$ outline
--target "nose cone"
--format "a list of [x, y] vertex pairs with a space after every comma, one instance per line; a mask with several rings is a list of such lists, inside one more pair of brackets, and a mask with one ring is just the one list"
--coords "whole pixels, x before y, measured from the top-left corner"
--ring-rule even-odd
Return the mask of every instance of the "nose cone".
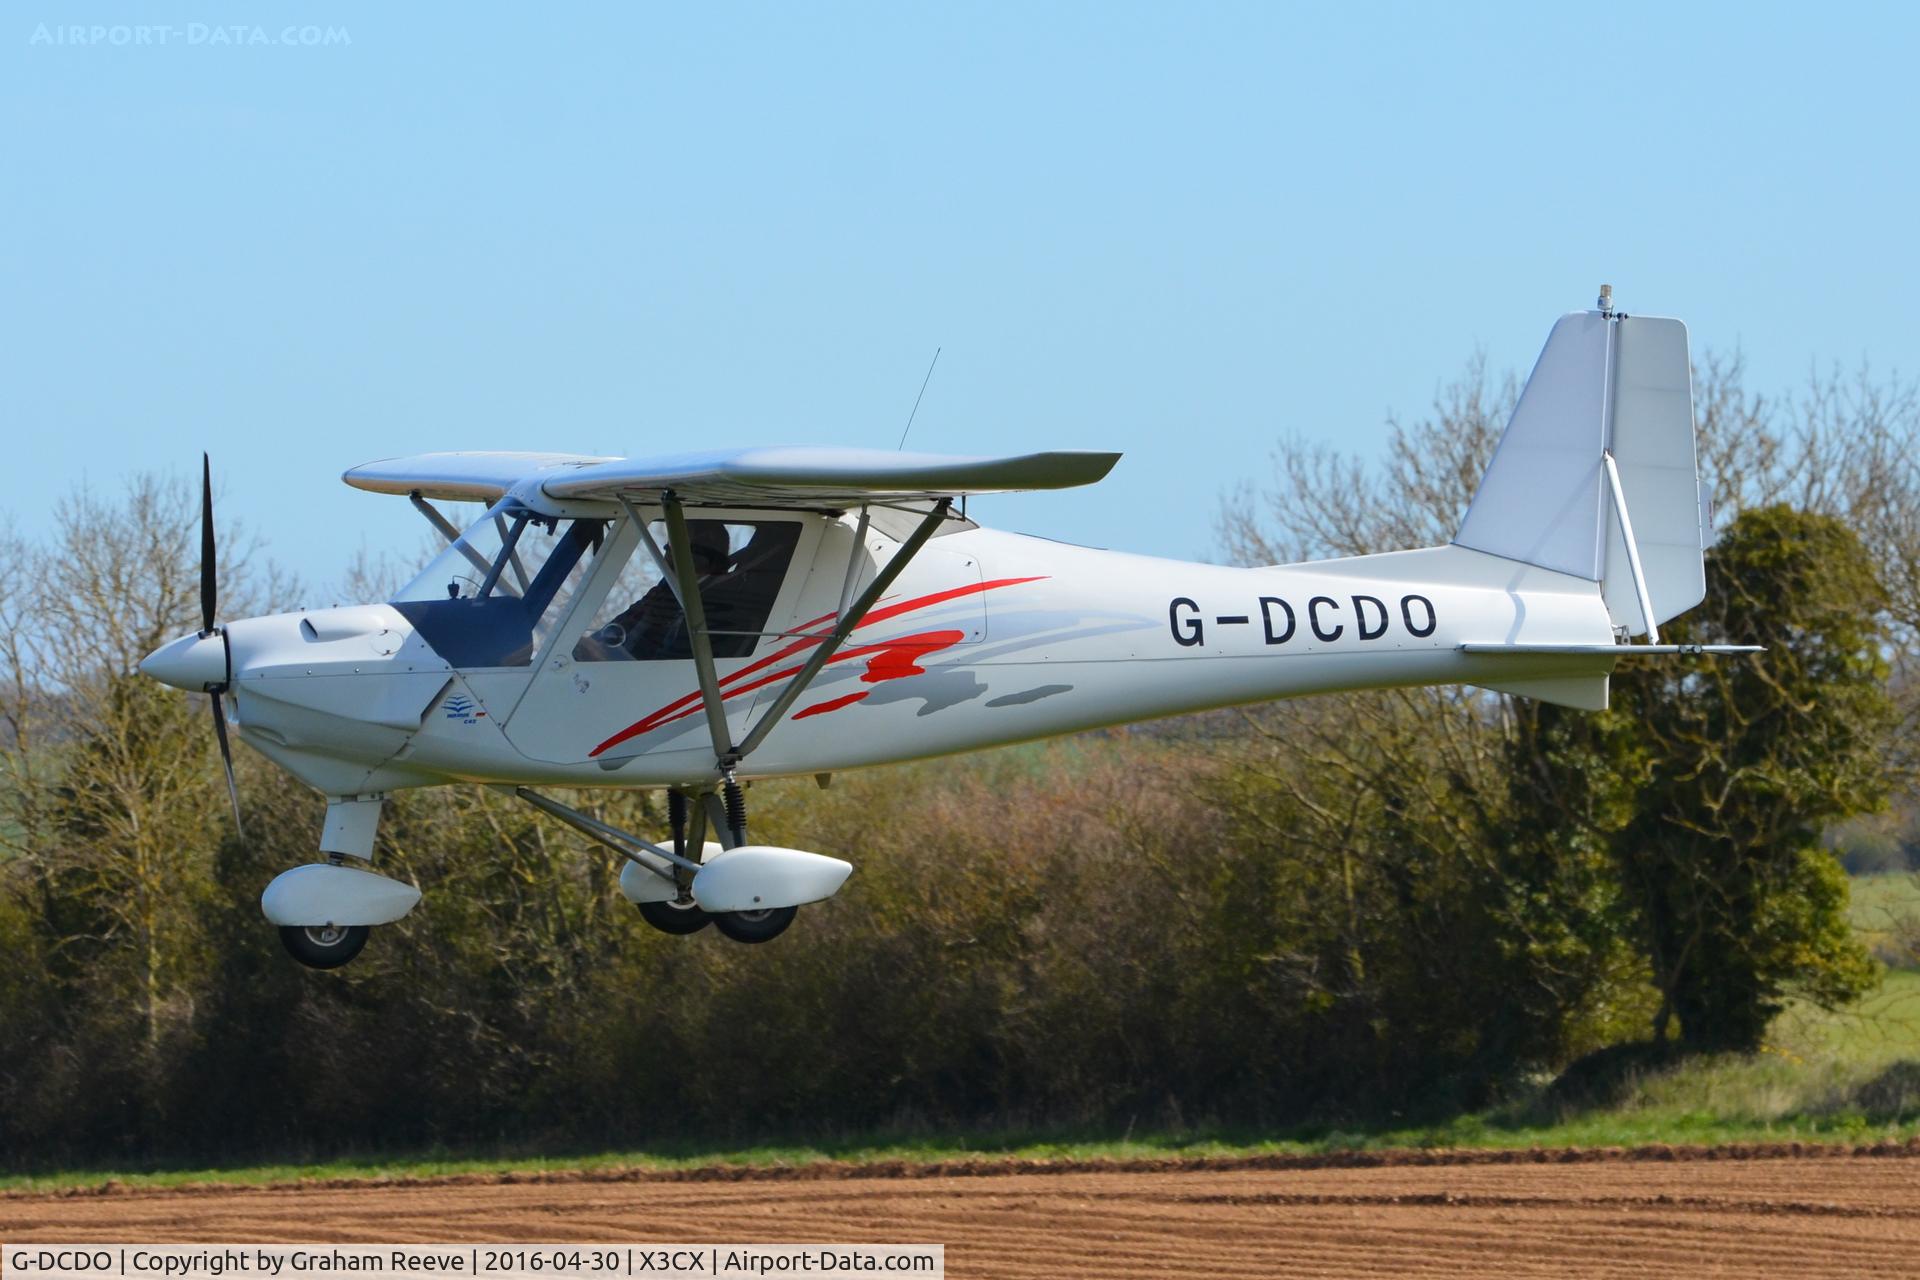
[[180, 637], [158, 648], [141, 661], [139, 668], [142, 673], [165, 684], [199, 693], [210, 686], [224, 683], [227, 678], [227, 661], [225, 644], [218, 632], [205, 635], [191, 634]]

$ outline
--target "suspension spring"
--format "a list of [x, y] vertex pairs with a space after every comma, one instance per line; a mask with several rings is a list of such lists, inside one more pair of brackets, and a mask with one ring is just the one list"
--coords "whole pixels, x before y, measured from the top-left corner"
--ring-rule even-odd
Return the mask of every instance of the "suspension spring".
[[744, 791], [738, 783], [729, 777], [723, 784], [723, 793], [727, 820], [736, 841], [742, 844], [746, 843], [747, 819]]

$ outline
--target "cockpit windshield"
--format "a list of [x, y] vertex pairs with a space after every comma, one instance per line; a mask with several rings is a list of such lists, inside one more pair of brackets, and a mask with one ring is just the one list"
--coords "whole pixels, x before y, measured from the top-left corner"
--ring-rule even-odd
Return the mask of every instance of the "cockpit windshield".
[[545, 517], [507, 499], [489, 510], [396, 595], [393, 603], [442, 657], [456, 667], [526, 666], [582, 581], [588, 552], [602, 545], [607, 521]]

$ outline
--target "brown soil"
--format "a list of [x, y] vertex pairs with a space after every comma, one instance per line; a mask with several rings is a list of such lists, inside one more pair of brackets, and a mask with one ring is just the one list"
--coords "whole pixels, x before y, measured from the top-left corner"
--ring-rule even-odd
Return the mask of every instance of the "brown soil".
[[1858, 1148], [1656, 1148], [1627, 1151], [1378, 1153], [1359, 1156], [1126, 1162], [977, 1162], [913, 1165], [475, 1175], [433, 1179], [151, 1190], [109, 1185], [72, 1192], [0, 1195], [0, 1240], [184, 1242], [702, 1241], [945, 1242], [950, 1276], [1356, 1276], [1637, 1274], [1843, 1276], [1920, 1275], [1920, 1144]]

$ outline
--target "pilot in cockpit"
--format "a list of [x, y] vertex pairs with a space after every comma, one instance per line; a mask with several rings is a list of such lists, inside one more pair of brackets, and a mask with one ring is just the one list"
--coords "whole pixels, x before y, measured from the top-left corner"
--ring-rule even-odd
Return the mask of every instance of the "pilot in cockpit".
[[[593, 656], [647, 659], [691, 657], [691, 647], [684, 614], [669, 581], [664, 578], [582, 644], [591, 643], [605, 652]], [[690, 552], [704, 601], [728, 572], [732, 561], [727, 527], [719, 521], [698, 520], [689, 523]], [[672, 560], [672, 548], [662, 547], [669, 564]], [[713, 605], [708, 604], [709, 622], [712, 626]]]

